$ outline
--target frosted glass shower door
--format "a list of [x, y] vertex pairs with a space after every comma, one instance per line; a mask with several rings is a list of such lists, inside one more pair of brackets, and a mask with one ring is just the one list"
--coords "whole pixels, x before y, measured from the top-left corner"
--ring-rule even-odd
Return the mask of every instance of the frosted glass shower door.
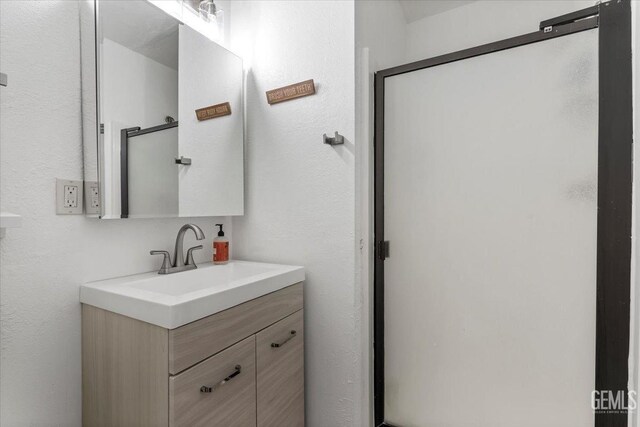
[[179, 168], [174, 161], [178, 156], [178, 126], [129, 138], [128, 143], [128, 184], [129, 218], [159, 216], [173, 217], [178, 216], [179, 186]]
[[594, 425], [590, 399], [595, 382], [598, 71], [597, 29], [387, 78], [385, 84], [385, 157], [384, 206], [385, 239], [390, 241], [391, 256], [385, 262], [385, 418], [390, 424], [405, 427], [586, 427]]

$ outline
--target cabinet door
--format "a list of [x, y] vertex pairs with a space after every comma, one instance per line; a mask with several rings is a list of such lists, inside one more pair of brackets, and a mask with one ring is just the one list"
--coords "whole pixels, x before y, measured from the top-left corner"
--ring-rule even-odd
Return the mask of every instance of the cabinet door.
[[256, 425], [256, 393], [255, 336], [251, 336], [175, 376], [169, 377], [170, 407], [169, 411], [171, 427], [184, 426], [192, 427], [197, 426], [251, 427]]
[[299, 283], [249, 301], [180, 327], [169, 331], [169, 369], [171, 374], [176, 374], [245, 338], [250, 336], [267, 326], [303, 308], [303, 284]]
[[256, 350], [257, 362], [257, 426], [262, 427], [304, 427], [304, 350], [303, 309], [276, 323], [257, 334]]

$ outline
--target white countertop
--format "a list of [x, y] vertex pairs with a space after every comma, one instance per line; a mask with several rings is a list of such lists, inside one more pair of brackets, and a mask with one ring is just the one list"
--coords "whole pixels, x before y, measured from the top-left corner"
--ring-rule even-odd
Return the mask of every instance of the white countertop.
[[19, 215], [7, 212], [0, 212], [0, 228], [14, 228], [21, 227], [22, 223], [22, 217]]
[[224, 265], [215, 265], [211, 263], [202, 263], [197, 269], [172, 274], [162, 275], [152, 272], [87, 283], [81, 286], [80, 295], [81, 302], [169, 329], [173, 329], [299, 282], [305, 279], [304, 267], [233, 260]]

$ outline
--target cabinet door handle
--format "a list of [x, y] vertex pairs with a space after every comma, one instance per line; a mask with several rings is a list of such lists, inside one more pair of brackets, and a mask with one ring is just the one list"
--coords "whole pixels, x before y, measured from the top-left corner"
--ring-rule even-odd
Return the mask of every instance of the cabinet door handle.
[[279, 343], [271, 343], [271, 347], [273, 348], [277, 348], [281, 347], [296, 336], [297, 333], [296, 330], [291, 330], [290, 333], [290, 335], [283, 341]]
[[200, 388], [200, 392], [203, 393], [211, 393], [231, 380], [241, 373], [241, 365], [236, 365], [235, 368], [234, 372], [232, 373], [221, 381], [216, 384], [212, 386], [203, 386]]

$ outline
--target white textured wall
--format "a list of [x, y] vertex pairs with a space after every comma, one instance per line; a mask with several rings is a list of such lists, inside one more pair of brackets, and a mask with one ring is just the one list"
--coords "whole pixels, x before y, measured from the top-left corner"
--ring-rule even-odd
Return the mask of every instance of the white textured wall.
[[357, 0], [355, 9], [356, 17], [356, 49], [369, 48], [370, 61], [374, 64], [374, 70], [379, 70], [406, 63], [407, 26], [402, 7], [398, 0]]
[[[81, 426], [81, 370], [79, 285], [86, 281], [153, 270], [159, 266], [160, 260], [147, 254], [150, 249], [171, 249], [177, 230], [188, 219], [103, 221], [87, 219], [82, 216], [55, 216], [55, 177], [78, 179], [82, 177], [82, 157], [80, 125], [80, 81], [77, 3], [72, 1], [0, 1], [0, 69], [9, 76], [9, 87], [0, 87], [0, 203], [2, 210], [23, 214], [23, 228], [9, 229], [0, 242], [0, 426]], [[203, 227], [207, 235], [204, 253], [197, 253], [201, 260], [210, 258], [214, 224], [220, 220], [199, 218], [193, 221]], [[190, 235], [188, 244], [196, 242]]]
[[[304, 265], [307, 272], [305, 292], [306, 386], [306, 411], [308, 427], [360, 426], [361, 389], [360, 340], [356, 316], [359, 289], [355, 287], [354, 188], [354, 1], [232, 1], [231, 48], [242, 56], [249, 69], [246, 88], [247, 100], [246, 191], [245, 217], [233, 219], [235, 248], [238, 257], [263, 261]], [[312, 78], [316, 81], [317, 95], [269, 106], [264, 91]], [[332, 147], [322, 143], [322, 134], [338, 131], [347, 139], [344, 146]]]

